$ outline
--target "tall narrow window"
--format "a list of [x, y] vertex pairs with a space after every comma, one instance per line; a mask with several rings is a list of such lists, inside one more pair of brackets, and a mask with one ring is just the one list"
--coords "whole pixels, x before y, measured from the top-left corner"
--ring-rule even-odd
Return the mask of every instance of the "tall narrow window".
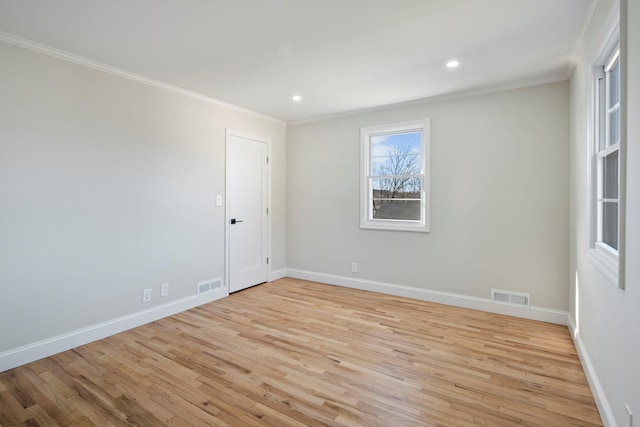
[[365, 128], [361, 129], [362, 180], [361, 191], [361, 228], [413, 231], [428, 231], [429, 223], [429, 209], [428, 202], [429, 178], [427, 169], [429, 150], [429, 121], [425, 119], [419, 121]]
[[593, 190], [595, 205], [592, 227], [593, 234], [592, 241], [593, 257], [598, 265], [613, 279], [617, 280], [618, 273], [619, 227], [620, 197], [620, 172], [621, 118], [622, 114], [621, 101], [621, 86], [620, 57], [619, 48], [615, 47], [607, 57], [603, 65], [596, 67], [596, 82], [595, 114], [596, 128], [594, 142], [594, 153], [595, 179]]

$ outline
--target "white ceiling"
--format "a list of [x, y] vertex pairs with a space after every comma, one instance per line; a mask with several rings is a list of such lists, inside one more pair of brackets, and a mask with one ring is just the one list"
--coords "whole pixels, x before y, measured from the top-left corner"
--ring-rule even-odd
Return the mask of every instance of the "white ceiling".
[[[565, 79], [571, 70], [572, 54], [592, 0], [102, 0], [0, 0], [0, 31], [20, 37], [286, 121], [293, 122], [441, 95]], [[460, 59], [461, 67], [449, 71], [444, 64], [450, 58]], [[303, 95], [302, 103], [293, 103], [290, 97], [295, 93]]]

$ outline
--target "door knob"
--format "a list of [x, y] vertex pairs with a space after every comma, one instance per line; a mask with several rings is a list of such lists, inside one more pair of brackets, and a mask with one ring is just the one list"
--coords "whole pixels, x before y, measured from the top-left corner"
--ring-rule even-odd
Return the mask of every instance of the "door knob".
[[233, 218], [230, 220], [230, 224], [234, 225], [234, 224], [243, 222], [242, 220], [238, 220], [234, 218]]

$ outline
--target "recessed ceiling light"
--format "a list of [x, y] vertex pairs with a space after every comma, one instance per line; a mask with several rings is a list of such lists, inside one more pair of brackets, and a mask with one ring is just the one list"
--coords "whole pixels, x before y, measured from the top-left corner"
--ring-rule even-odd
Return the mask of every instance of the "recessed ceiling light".
[[458, 60], [451, 60], [447, 62], [446, 67], [452, 69], [458, 67], [460, 64]]
[[302, 99], [303, 98], [299, 95], [293, 95], [291, 99], [295, 102], [300, 102]]

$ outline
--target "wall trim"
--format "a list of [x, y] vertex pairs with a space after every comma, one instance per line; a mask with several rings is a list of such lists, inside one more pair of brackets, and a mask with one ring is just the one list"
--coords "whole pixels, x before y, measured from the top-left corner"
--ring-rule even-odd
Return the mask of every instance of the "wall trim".
[[287, 269], [285, 268], [283, 269], [276, 270], [270, 272], [269, 279], [270, 282], [276, 280], [281, 279], [287, 276]]
[[400, 285], [361, 279], [357, 279], [341, 276], [294, 269], [287, 269], [287, 276], [294, 278], [319, 282], [363, 290], [416, 299], [431, 302], [501, 314], [563, 325], [567, 326], [569, 313], [566, 311], [534, 306], [528, 308], [492, 303], [489, 298], [482, 298], [453, 293], [432, 290]]
[[[589, 6], [583, 19], [580, 30], [573, 47], [571, 56], [575, 63], [575, 60], [580, 54], [587, 36], [592, 28], [603, 3], [603, 0], [593, 0]], [[570, 69], [567, 78], [570, 78], [575, 69], [575, 64]]]
[[198, 295], [194, 295], [128, 315], [97, 324], [0, 353], [0, 372], [14, 368], [104, 338], [178, 313], [216, 300], [228, 295], [226, 287], [220, 287], [219, 290]]
[[605, 427], [618, 427], [613, 412], [600, 381], [586, 349], [579, 330], [576, 326], [573, 318], [570, 313], [568, 316], [568, 327], [582, 365], [587, 379], [602, 420]]
[[537, 86], [568, 81], [575, 66], [568, 66], [566, 72], [562, 75], [541, 79], [523, 81], [514, 83], [498, 84], [477, 89], [464, 90], [457, 92], [427, 96], [411, 100], [377, 106], [346, 111], [320, 116], [312, 117], [308, 119], [295, 120], [287, 122], [287, 127], [310, 123], [314, 123], [343, 118], [358, 115], [394, 109], [425, 105], [475, 97], [485, 95], [497, 94], [514, 90], [525, 89]]
[[0, 41], [29, 50], [33, 51], [96, 70], [150, 86], [167, 91], [203, 101], [212, 104], [281, 124], [287, 125], [285, 121], [269, 116], [210, 97], [157, 80], [80, 56], [60, 49], [0, 31]]

